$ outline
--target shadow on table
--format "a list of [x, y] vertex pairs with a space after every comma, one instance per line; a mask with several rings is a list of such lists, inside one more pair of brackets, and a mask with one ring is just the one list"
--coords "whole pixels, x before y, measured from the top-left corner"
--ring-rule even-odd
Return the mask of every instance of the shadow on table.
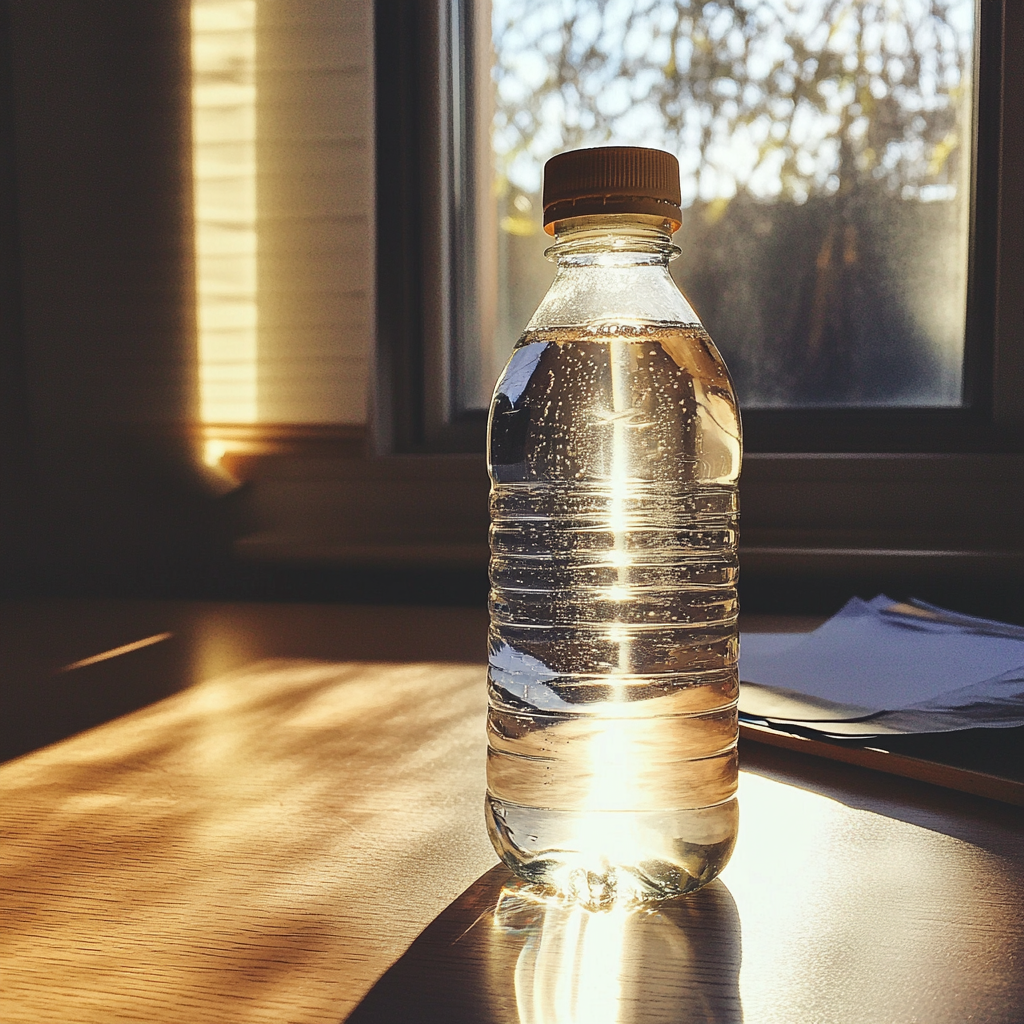
[[[0, 616], [0, 763], [145, 707], [199, 683], [272, 658], [342, 662], [445, 663], [478, 664], [486, 651], [486, 609], [224, 602], [71, 599], [2, 602]], [[165, 639], [139, 648], [138, 642], [156, 637]]]
[[411, 1024], [487, 1022], [494, 1024], [622, 1024], [633, 1021], [732, 1024], [743, 1021], [738, 984], [740, 961], [740, 923], [737, 908], [727, 888], [718, 880], [695, 894], [638, 911], [619, 909], [597, 913], [540, 899], [500, 865], [485, 874], [434, 920], [347, 1019], [348, 1024]]

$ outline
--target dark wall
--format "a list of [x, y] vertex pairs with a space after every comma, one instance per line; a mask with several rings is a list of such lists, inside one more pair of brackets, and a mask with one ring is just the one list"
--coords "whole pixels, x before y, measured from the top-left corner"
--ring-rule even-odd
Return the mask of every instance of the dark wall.
[[3, 403], [0, 491], [6, 589], [161, 590], [187, 578], [216, 555], [214, 507], [186, 430], [196, 407], [195, 315], [192, 264], [188, 4], [180, 0], [6, 0], [0, 13], [3, 27], [0, 110], [2, 202], [0, 260], [0, 399]]
[[8, 10], [0, 6], [0, 565], [9, 580], [24, 573], [23, 554], [30, 544], [30, 469], [27, 451], [29, 431], [26, 405], [23, 353], [21, 344], [20, 279], [18, 262], [17, 225], [13, 138], [14, 128]]

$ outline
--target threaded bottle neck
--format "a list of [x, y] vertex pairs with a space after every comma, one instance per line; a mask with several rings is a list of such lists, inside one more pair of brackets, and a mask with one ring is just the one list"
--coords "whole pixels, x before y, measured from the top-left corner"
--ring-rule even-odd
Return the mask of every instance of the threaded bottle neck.
[[593, 266], [597, 267], [666, 265], [681, 252], [671, 239], [673, 224], [668, 220], [654, 216], [631, 214], [603, 214], [571, 218], [555, 223], [555, 243], [545, 250], [545, 256], [562, 267]]

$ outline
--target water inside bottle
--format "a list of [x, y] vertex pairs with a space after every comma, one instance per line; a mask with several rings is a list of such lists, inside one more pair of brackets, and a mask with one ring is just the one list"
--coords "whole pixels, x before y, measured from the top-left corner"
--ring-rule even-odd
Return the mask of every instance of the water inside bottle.
[[487, 817], [491, 838], [501, 857], [518, 874], [590, 905], [677, 895], [711, 881], [729, 859], [737, 828], [737, 491], [740, 457], [739, 417], [727, 372], [704, 329], [695, 324], [616, 324], [531, 331], [521, 340], [496, 390], [490, 424], [491, 514], [491, 606]]

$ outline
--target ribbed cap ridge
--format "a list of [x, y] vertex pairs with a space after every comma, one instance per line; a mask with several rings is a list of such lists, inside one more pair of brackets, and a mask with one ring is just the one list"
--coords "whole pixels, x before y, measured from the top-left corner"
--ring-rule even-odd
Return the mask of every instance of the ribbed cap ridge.
[[681, 223], [679, 165], [675, 156], [664, 151], [638, 147], [601, 147], [564, 152], [548, 160], [544, 169], [543, 205], [545, 230], [553, 234], [553, 222], [569, 217], [619, 213], [653, 214], [672, 221], [677, 229]]

